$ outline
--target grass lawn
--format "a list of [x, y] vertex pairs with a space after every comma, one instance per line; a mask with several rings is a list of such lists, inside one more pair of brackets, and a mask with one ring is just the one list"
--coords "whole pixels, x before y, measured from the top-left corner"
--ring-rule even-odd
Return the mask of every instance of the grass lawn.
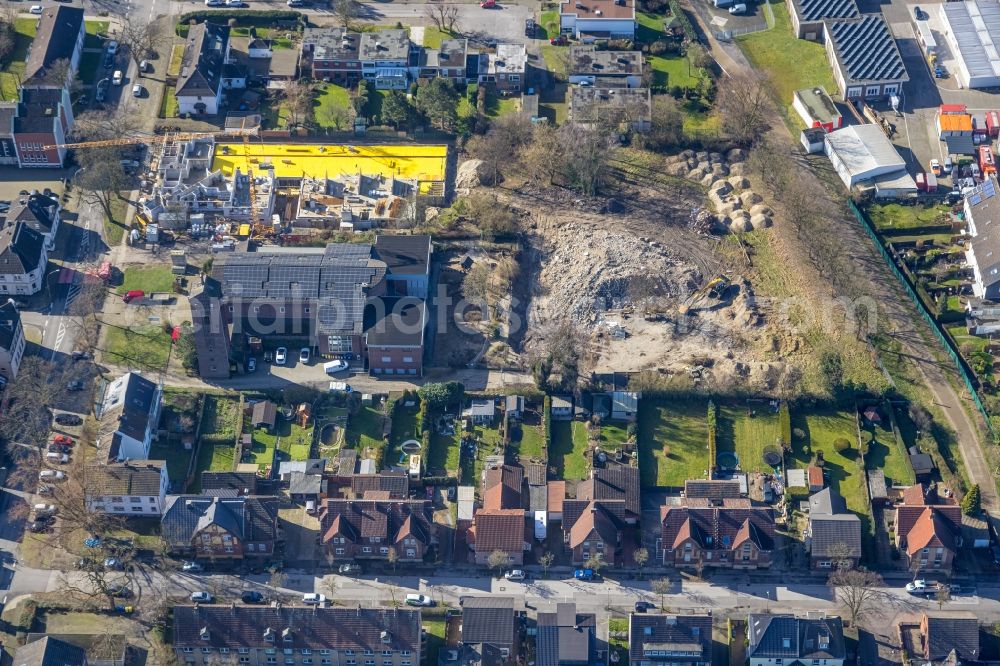
[[586, 428], [583, 423], [576, 421], [553, 421], [551, 429], [552, 435], [552, 442], [550, 454], [550, 462], [555, 468], [557, 477], [570, 481], [586, 479], [589, 471], [589, 465], [585, 455], [588, 445]]
[[443, 616], [432, 619], [427, 617], [423, 618], [421, 623], [426, 632], [427, 639], [425, 647], [427, 655], [425, 663], [433, 665], [438, 663], [438, 654], [440, 650], [445, 644], [446, 630], [446, 621]]
[[462, 483], [476, 485], [478, 490], [479, 481], [484, 465], [486, 456], [502, 453], [502, 438], [497, 429], [475, 425], [470, 434], [478, 443], [474, 457], [470, 452], [464, 455], [462, 461]]
[[[861, 471], [856, 458], [845, 457], [834, 450], [833, 441], [839, 438], [847, 438], [853, 445], [849, 452], [857, 453], [856, 421], [853, 411], [820, 411], [805, 415], [792, 411], [792, 426], [806, 433], [805, 441], [796, 439], [793, 443], [793, 465], [804, 469], [813, 459], [817, 450], [823, 450], [825, 463], [824, 470], [828, 485], [834, 488], [844, 499], [849, 510], [858, 515], [862, 523], [862, 540], [866, 559], [873, 561], [874, 547], [865, 476]], [[808, 455], [802, 448], [807, 442], [810, 448]]]
[[179, 105], [176, 98], [174, 90], [172, 86], [165, 86], [164, 89], [159, 112], [159, 117], [164, 119], [177, 117], [179, 113]]
[[209, 440], [202, 443], [198, 451], [198, 458], [195, 479], [193, 483], [194, 488], [200, 489], [200, 473], [204, 471], [230, 471], [234, 470], [235, 442], [226, 443]]
[[400, 465], [400, 446], [403, 442], [413, 439], [421, 441], [421, 434], [417, 418], [417, 407], [405, 407], [400, 404], [393, 411], [392, 425], [389, 438], [389, 443], [383, 459], [383, 466]]
[[270, 433], [263, 429], [258, 428], [253, 431], [251, 448], [248, 462], [256, 464], [260, 467], [271, 464], [275, 462], [274, 453], [277, 443], [277, 439], [275, 435]]
[[640, 43], [650, 43], [662, 39], [665, 35], [663, 27], [665, 18], [664, 16], [646, 12], [636, 12], [636, 20], [637, 24], [636, 35], [636, 42]]
[[541, 13], [539, 19], [539, 24], [546, 32], [547, 37], [550, 39], [557, 37], [560, 33], [560, 26], [559, 11], [547, 11]]
[[175, 77], [179, 75], [183, 60], [184, 48], [186, 47], [182, 44], [177, 44], [172, 47], [171, 54], [167, 71], [167, 76]]
[[156, 292], [172, 292], [174, 277], [169, 266], [133, 266], [125, 269], [123, 284], [117, 288], [117, 293], [122, 295], [131, 290], [142, 290], [147, 293]]
[[345, 447], [361, 451], [369, 447], [377, 448], [383, 446], [382, 428], [383, 418], [380, 412], [368, 406], [364, 406], [354, 415], [349, 417], [348, 425], [346, 429]]
[[108, 30], [110, 25], [108, 21], [93, 21], [89, 20], [85, 22], [85, 35], [84, 48], [103, 48], [103, 41], [100, 35], [107, 35]]
[[276, 431], [278, 438], [278, 445], [280, 454], [279, 461], [287, 460], [298, 461], [304, 461], [310, 458], [313, 435], [313, 428], [303, 428], [297, 423], [279, 416], [277, 420]]
[[324, 124], [325, 119], [329, 118], [328, 108], [349, 107], [351, 103], [349, 93], [347, 89], [335, 84], [327, 83], [319, 87], [314, 103], [314, 117], [318, 125], [322, 127], [335, 127], [331, 124]]
[[539, 47], [547, 69], [555, 75], [558, 80], [565, 81], [567, 76], [568, 68], [569, 46], [558, 46], [546, 44]]
[[521, 457], [522, 461], [535, 460], [546, 462], [544, 435], [543, 429], [541, 425], [529, 425], [521, 424], [515, 428], [512, 428], [511, 437], [512, 444], [516, 447]]
[[425, 465], [428, 475], [438, 475], [442, 470], [449, 475], [457, 475], [459, 469], [460, 447], [460, 434], [449, 436], [435, 433], [431, 434], [430, 448], [427, 454]]
[[866, 212], [877, 229], [903, 229], [948, 223], [947, 215], [950, 210], [949, 206], [941, 204], [931, 206], [909, 205], [894, 204], [877, 204], [869, 206]]
[[881, 469], [887, 478], [887, 485], [911, 485], [914, 481], [914, 476], [901, 442], [898, 442], [887, 419], [881, 425], [870, 425], [864, 428], [873, 433], [874, 438], [865, 457], [865, 462], [867, 469], [872, 470]]
[[78, 80], [87, 85], [95, 83], [96, 75], [101, 63], [101, 53], [87, 52], [81, 55], [77, 76]]
[[490, 117], [495, 118], [500, 116], [514, 114], [520, 112], [520, 100], [516, 97], [504, 97], [491, 93], [487, 95], [485, 107], [486, 115]]
[[628, 429], [629, 423], [625, 421], [607, 421], [600, 424], [599, 442], [602, 449], [609, 450], [618, 450], [624, 447], [628, 440]]
[[426, 26], [424, 30], [423, 46], [427, 48], [440, 48], [442, 41], [454, 38], [453, 34], [440, 30], [434, 26]]
[[0, 72], [0, 101], [13, 101], [18, 99], [18, 85], [24, 73], [27, 54], [28, 49], [35, 36], [37, 27], [37, 18], [16, 18], [15, 23], [15, 43], [12, 51]]
[[967, 330], [964, 326], [952, 326], [947, 329], [959, 347], [968, 345], [969, 349], [969, 353], [984, 351], [988, 344], [988, 340], [983, 337], [968, 334]]
[[668, 58], [661, 56], [647, 56], [647, 60], [652, 73], [653, 86], [676, 86], [692, 88], [698, 86], [699, 76], [704, 71], [692, 66], [686, 57], [676, 56]]
[[564, 103], [548, 102], [539, 104], [539, 114], [543, 117], [547, 118], [550, 122], [560, 125], [566, 121], [568, 116], [568, 104]]
[[779, 103], [789, 117], [788, 110], [792, 102], [792, 93], [798, 89], [821, 85], [832, 95], [837, 93], [838, 89], [832, 74], [823, 45], [796, 38], [791, 29], [788, 11], [784, 3], [771, 3], [776, 23], [772, 29], [737, 37], [736, 40], [755, 68], [769, 75]]
[[[773, 412], [765, 401], [748, 405], [722, 405], [718, 411], [717, 449], [719, 453], [726, 451], [735, 452], [739, 459], [740, 468], [746, 471], [770, 472], [771, 470], [764, 462], [762, 457], [765, 446], [777, 444], [780, 434], [780, 429], [777, 412]], [[756, 413], [752, 416], [748, 413], [751, 409]]]
[[235, 442], [237, 423], [239, 419], [239, 400], [233, 396], [205, 394], [205, 406], [202, 420], [199, 426], [199, 435], [209, 435], [221, 438], [228, 438]]
[[170, 337], [160, 326], [146, 326], [127, 329], [116, 326], [108, 326], [103, 354], [104, 359], [109, 362], [145, 370], [162, 370], [166, 365], [171, 345]]
[[662, 401], [645, 399], [640, 402], [638, 417], [638, 447], [641, 484], [645, 487], [660, 486], [683, 487], [685, 480], [704, 478], [709, 465], [708, 454], [707, 403], [701, 400], [685, 401]]
[[369, 87], [367, 94], [368, 99], [363, 111], [364, 116], [370, 119], [378, 119], [381, 123], [381, 112], [382, 102], [384, 98], [389, 92], [388, 90], [376, 90]]

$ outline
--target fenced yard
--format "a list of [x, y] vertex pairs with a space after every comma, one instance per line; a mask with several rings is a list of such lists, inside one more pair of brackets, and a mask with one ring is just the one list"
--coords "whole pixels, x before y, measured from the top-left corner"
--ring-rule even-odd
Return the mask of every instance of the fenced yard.
[[685, 480], [705, 478], [709, 465], [708, 450], [707, 401], [701, 400], [681, 401], [680, 400], [640, 400], [638, 416], [638, 451], [641, 482], [644, 487], [662, 486], [683, 487]]

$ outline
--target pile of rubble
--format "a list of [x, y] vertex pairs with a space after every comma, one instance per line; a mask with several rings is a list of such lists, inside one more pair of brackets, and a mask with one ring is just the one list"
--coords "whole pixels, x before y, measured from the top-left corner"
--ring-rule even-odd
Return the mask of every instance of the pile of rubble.
[[702, 275], [696, 266], [681, 259], [657, 241], [580, 223], [570, 223], [548, 230], [542, 250], [545, 254], [539, 279], [544, 295], [534, 299], [535, 314], [543, 318], [569, 315], [575, 322], [590, 325], [597, 324], [608, 310], [616, 310], [635, 305], [636, 300], [675, 300], [702, 284]]
[[698, 182], [708, 190], [708, 197], [716, 212], [703, 211], [696, 223], [714, 233], [741, 232], [770, 227], [772, 223], [773, 212], [763, 202], [762, 197], [751, 189], [751, 185], [746, 176], [746, 152], [740, 149], [732, 149], [725, 155], [715, 152], [686, 150], [666, 160], [666, 171], [671, 175]]

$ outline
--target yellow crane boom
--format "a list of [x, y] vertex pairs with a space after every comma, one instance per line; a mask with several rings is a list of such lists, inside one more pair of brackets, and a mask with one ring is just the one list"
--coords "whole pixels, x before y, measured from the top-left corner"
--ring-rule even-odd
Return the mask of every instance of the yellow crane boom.
[[235, 129], [213, 132], [190, 132], [172, 133], [161, 135], [144, 135], [112, 139], [48, 145], [43, 147], [45, 149], [64, 148], [68, 149], [108, 147], [127, 145], [150, 142], [162, 142], [168, 140], [187, 140], [212, 137], [239, 136], [247, 137], [256, 135], [256, 129]]

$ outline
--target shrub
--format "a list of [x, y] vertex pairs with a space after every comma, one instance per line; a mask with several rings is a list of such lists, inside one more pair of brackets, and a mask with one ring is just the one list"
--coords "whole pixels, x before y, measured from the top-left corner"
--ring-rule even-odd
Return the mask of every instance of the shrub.
[[981, 492], [979, 484], [975, 484], [970, 488], [968, 493], [963, 498], [961, 504], [962, 512], [966, 515], [974, 515], [979, 513], [981, 509]]
[[668, 51], [668, 45], [666, 41], [662, 40], [657, 40], [649, 45], [648, 50], [649, 54], [656, 56], [661, 56]]
[[790, 418], [790, 411], [787, 402], [782, 402], [779, 409], [779, 422], [781, 442], [781, 446], [786, 450], [790, 449], [792, 441], [792, 430]]
[[806, 438], [806, 433], [802, 429], [798, 428], [793, 428], [792, 433], [795, 439], [801, 440]]
[[833, 445], [835, 451], [843, 455], [847, 450], [851, 448], [850, 442], [845, 438], [838, 438], [834, 440]]

